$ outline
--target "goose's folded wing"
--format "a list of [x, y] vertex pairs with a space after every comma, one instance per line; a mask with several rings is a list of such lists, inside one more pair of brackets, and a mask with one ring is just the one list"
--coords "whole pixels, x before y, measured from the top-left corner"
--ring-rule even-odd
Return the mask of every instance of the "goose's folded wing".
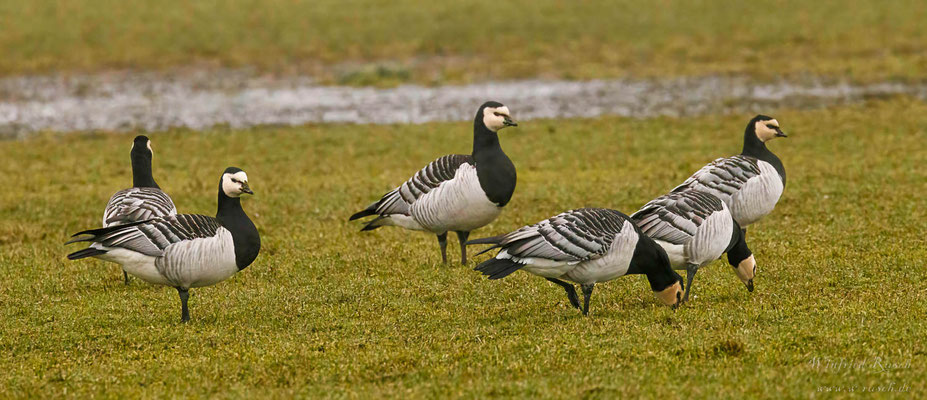
[[182, 214], [158, 218], [133, 224], [114, 226], [80, 233], [76, 235], [87, 234], [92, 236], [80, 241], [93, 241], [109, 248], [120, 248], [152, 256], [161, 256], [166, 248], [170, 245], [199, 238], [210, 238], [215, 236], [221, 227], [219, 221], [212, 217], [193, 214]]
[[683, 244], [687, 242], [695, 235], [698, 228], [711, 214], [723, 210], [724, 204], [716, 196], [695, 190], [687, 190], [668, 194], [649, 202], [630, 217], [644, 234], [654, 239], [676, 244]]
[[565, 212], [536, 224], [522, 228], [505, 236], [497, 246], [502, 248], [506, 254], [516, 260], [527, 260], [535, 258], [565, 262], [579, 262], [599, 258], [607, 253], [616, 235], [620, 233], [627, 218], [623, 213], [607, 209], [585, 208]]
[[160, 189], [154, 188], [129, 188], [118, 192], [111, 197], [104, 212], [103, 221], [104, 226], [118, 225], [172, 215], [176, 215], [176, 208], [170, 197]]
[[719, 158], [706, 165], [681, 184], [671, 191], [675, 193], [692, 188], [707, 188], [729, 196], [739, 191], [748, 180], [759, 175], [760, 170], [756, 159], [741, 155]]
[[380, 215], [399, 214], [409, 215], [409, 207], [417, 200], [426, 194], [440, 186], [441, 184], [454, 178], [460, 165], [473, 163], [472, 156], [455, 154], [443, 156], [435, 160], [419, 171], [403, 184], [385, 195], [376, 205], [376, 213]]

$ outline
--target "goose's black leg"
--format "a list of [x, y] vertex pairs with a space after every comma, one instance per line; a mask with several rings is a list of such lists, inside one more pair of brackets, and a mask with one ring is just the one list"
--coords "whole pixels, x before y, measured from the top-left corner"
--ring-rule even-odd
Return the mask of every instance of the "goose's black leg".
[[186, 322], [190, 320], [189, 312], [188, 307], [188, 298], [189, 296], [188, 289], [178, 287], [177, 289], [181, 300], [182, 306], [182, 318], [181, 322]]
[[584, 316], [588, 315], [589, 305], [590, 300], [595, 284], [584, 284], [580, 286], [584, 295], [584, 306], [582, 312]]
[[127, 285], [129, 284], [129, 279], [126, 271], [124, 270], [123, 269], [124, 277], [124, 284]]
[[575, 308], [580, 309], [580, 305], [579, 303], [577, 294], [573, 285], [569, 283], [553, 278], [546, 278], [547, 280], [560, 286], [564, 288], [565, 290], [571, 305]]
[[461, 251], [461, 264], [467, 264], [467, 259], [466, 242], [469, 236], [470, 232], [468, 231], [457, 231], [456, 233], [458, 237], [460, 245]]
[[691, 288], [694, 277], [699, 267], [698, 265], [692, 264], [687, 264], [686, 268], [687, 274], [687, 283], [685, 289], [685, 293], [682, 299], [682, 303], [687, 302]]
[[445, 233], [439, 234], [437, 236], [438, 242], [441, 250], [442, 256], [442, 262], [447, 265], [447, 257], [446, 253], [447, 241], [447, 232], [443, 232]]

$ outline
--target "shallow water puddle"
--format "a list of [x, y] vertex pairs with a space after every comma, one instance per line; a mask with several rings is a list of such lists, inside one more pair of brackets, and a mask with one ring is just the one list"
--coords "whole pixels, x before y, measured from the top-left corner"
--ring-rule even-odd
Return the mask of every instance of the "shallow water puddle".
[[705, 114], [770, 112], [777, 108], [812, 108], [857, 102], [867, 99], [903, 95], [927, 100], [927, 84], [882, 83], [863, 85], [825, 82], [821, 80], [758, 82], [736, 77], [714, 77], [637, 80], [554, 81], [531, 80], [485, 83], [461, 86], [428, 87], [409, 85], [388, 89], [320, 86], [303, 77], [281, 78], [258, 77], [235, 71], [216, 71], [170, 76], [148, 73], [119, 73], [72, 77], [21, 77], [0, 79], [0, 138], [24, 137], [35, 131], [156, 131], [176, 127], [199, 129], [222, 125], [238, 128], [262, 125], [296, 125], [308, 123], [367, 123], [382, 124], [469, 120], [478, 105], [489, 98], [509, 105], [518, 120], [613, 115], [633, 117], [686, 116]]

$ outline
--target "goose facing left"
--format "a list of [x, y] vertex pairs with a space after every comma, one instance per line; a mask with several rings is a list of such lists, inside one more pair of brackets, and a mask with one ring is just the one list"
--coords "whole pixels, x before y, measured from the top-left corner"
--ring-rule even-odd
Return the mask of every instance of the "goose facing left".
[[[111, 197], [104, 211], [102, 225], [104, 227], [119, 225], [177, 214], [177, 210], [172, 200], [159, 186], [153, 178], [152, 167], [153, 152], [150, 139], [142, 134], [134, 139], [130, 155], [133, 178], [133, 184], [131, 188], [120, 190]], [[123, 269], [125, 285], [129, 283], [128, 273]]]
[[219, 186], [216, 218], [193, 214], [180, 214], [79, 232], [66, 244], [78, 242], [92, 242], [88, 248], [69, 254], [68, 258], [72, 260], [93, 257], [120, 264], [129, 273], [147, 282], [176, 288], [181, 299], [182, 321], [186, 322], [190, 318], [187, 304], [189, 288], [209, 286], [229, 278], [250, 265], [256, 258], [260, 249], [260, 237], [256, 227], [241, 207], [241, 194], [253, 194], [248, 184], [247, 174], [239, 168], [229, 167], [222, 175]]
[[518, 125], [511, 118], [509, 108], [500, 103], [489, 101], [479, 107], [474, 120], [472, 153], [467, 155], [457, 154], [443, 156], [430, 163], [407, 181], [364, 209], [351, 216], [350, 220], [376, 215], [375, 219], [366, 224], [362, 231], [372, 230], [382, 226], [397, 226], [413, 230], [427, 231], [436, 234], [442, 255], [442, 260], [446, 264], [447, 231], [455, 231], [460, 242], [462, 264], [466, 264], [467, 259], [465, 243], [471, 231], [488, 224], [500, 215], [502, 209], [510, 200], [514, 192], [516, 181], [516, 168], [500, 146], [498, 131], [504, 128]]

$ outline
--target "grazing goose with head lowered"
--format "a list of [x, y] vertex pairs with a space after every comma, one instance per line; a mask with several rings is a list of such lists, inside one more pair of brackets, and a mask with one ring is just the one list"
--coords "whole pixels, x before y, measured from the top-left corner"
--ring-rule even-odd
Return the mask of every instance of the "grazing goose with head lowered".
[[202, 215], [184, 214], [167, 216], [126, 224], [79, 232], [73, 236], [81, 236], [66, 243], [92, 242], [88, 248], [69, 254], [67, 258], [74, 260], [91, 256], [120, 264], [129, 273], [147, 282], [176, 288], [180, 296], [182, 308], [182, 322], [190, 319], [187, 303], [188, 290], [193, 287], [209, 286], [225, 280], [251, 264], [257, 256], [260, 249], [260, 238], [257, 229], [241, 207], [240, 196], [245, 193], [252, 194], [246, 173], [238, 168], [230, 167], [222, 175], [219, 186], [216, 218]]
[[[130, 155], [133, 177], [133, 187], [121, 190], [113, 195], [106, 206], [103, 217], [103, 227], [118, 225], [176, 214], [177, 210], [171, 198], [163, 192], [155, 181], [152, 174], [152, 165], [153, 151], [148, 137], [142, 135], [135, 137]], [[129, 283], [128, 274], [123, 269], [125, 285]]]
[[747, 226], [758, 221], [772, 212], [784, 189], [787, 177], [781, 160], [766, 147], [766, 142], [787, 135], [780, 129], [778, 121], [768, 116], [756, 115], [745, 128], [743, 149], [740, 155], [718, 159], [700, 169], [684, 182], [672, 191], [677, 192], [692, 189], [709, 193], [721, 199], [729, 208], [731, 213], [746, 235]]
[[583, 316], [588, 314], [590, 298], [596, 283], [608, 281], [627, 274], [645, 274], [656, 297], [666, 305], [677, 306], [682, 295], [682, 278], [672, 270], [665, 251], [636, 227], [627, 216], [615, 210], [595, 208], [584, 208], [565, 212], [536, 224], [525, 227], [505, 235], [471, 241], [467, 244], [495, 244], [484, 252], [499, 248], [498, 255], [478, 265], [475, 269], [492, 279], [500, 279], [520, 269], [539, 275], [564, 288], [571, 304], [576, 308], [580, 307], [574, 286], [562, 280], [580, 283], [584, 295]]
[[726, 204], [713, 195], [691, 189], [665, 195], [649, 202], [630, 217], [644, 233], [651, 238], [665, 250], [674, 269], [684, 269], [688, 272], [683, 302], [687, 301], [694, 276], [700, 267], [720, 258], [722, 254], [727, 253], [729, 262], [734, 268], [737, 275], [752, 293], [754, 287], [753, 281], [756, 271], [756, 262], [745, 241], [745, 237], [739, 226], [732, 216]]
[[469, 155], [446, 155], [430, 163], [404, 183], [364, 209], [351, 216], [350, 220], [376, 215], [375, 219], [366, 224], [362, 231], [372, 230], [382, 226], [399, 226], [407, 229], [428, 231], [436, 234], [440, 246], [443, 263], [447, 262], [446, 250], [448, 230], [456, 232], [461, 246], [461, 262], [465, 264], [467, 259], [465, 243], [471, 231], [486, 225], [494, 220], [511, 198], [516, 184], [516, 169], [499, 144], [498, 131], [506, 127], [518, 125], [511, 119], [509, 109], [501, 103], [490, 101], [479, 107], [474, 122], [473, 152]]

